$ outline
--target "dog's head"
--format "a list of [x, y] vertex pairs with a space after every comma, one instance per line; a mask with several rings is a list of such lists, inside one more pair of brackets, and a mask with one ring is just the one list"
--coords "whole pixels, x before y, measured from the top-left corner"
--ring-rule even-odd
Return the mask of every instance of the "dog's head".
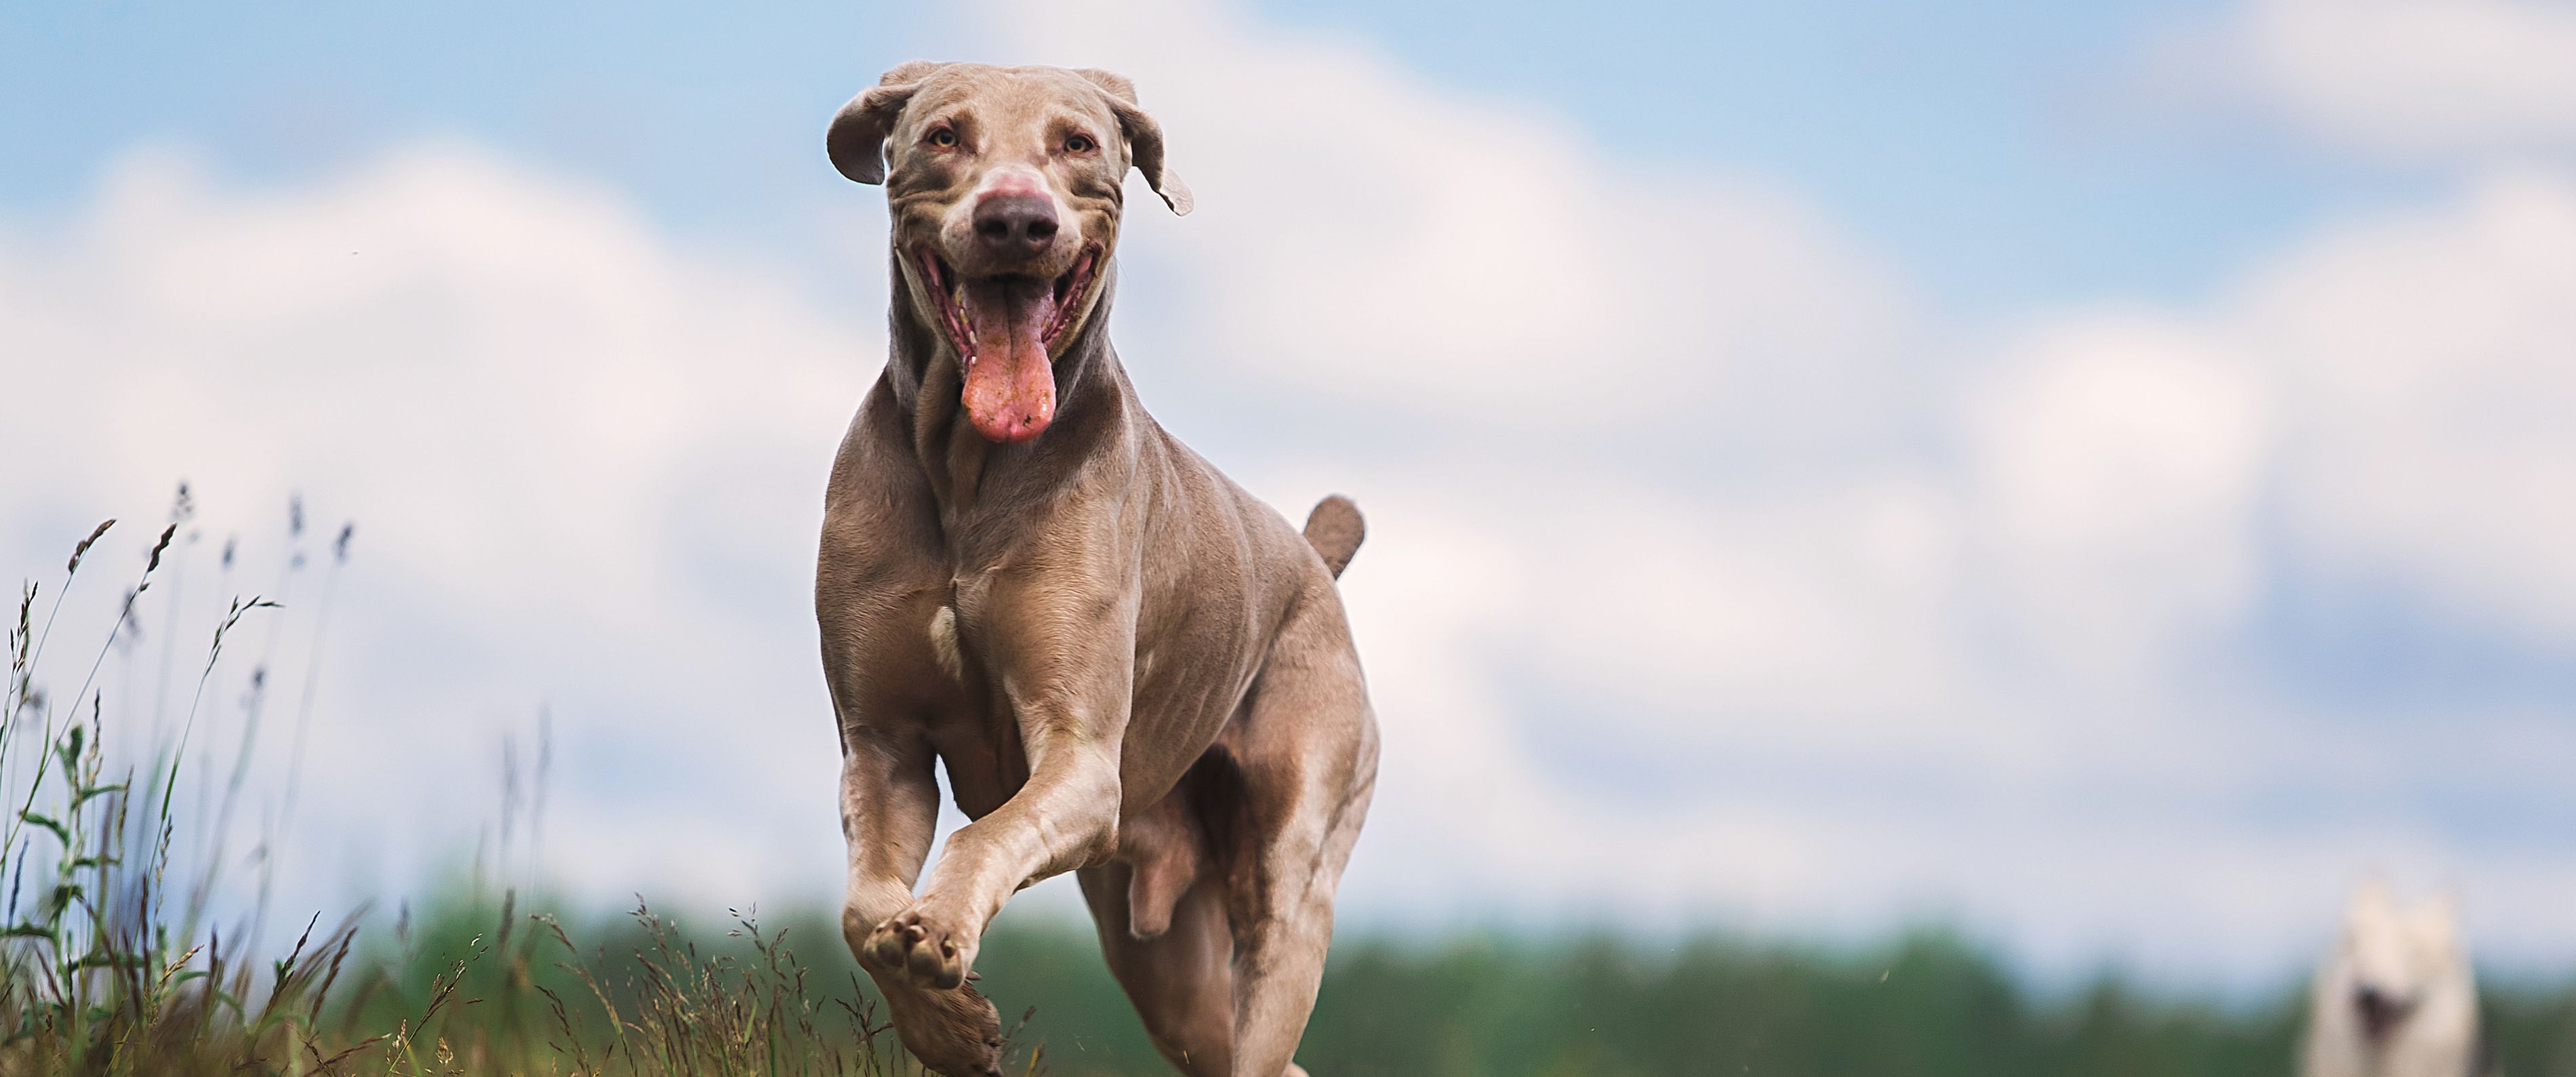
[[1164, 163], [1161, 128], [1137, 106], [1131, 82], [1107, 71], [916, 62], [897, 67], [846, 105], [830, 125], [826, 146], [837, 169], [854, 181], [887, 186], [900, 293], [923, 323], [937, 328], [962, 369], [962, 404], [979, 433], [995, 442], [1025, 442], [1038, 436], [1055, 417], [1054, 362], [1094, 315], [1105, 266], [1116, 246], [1126, 171], [1136, 168], [1176, 214], [1189, 212], [1192, 196]]
[[[2399, 909], [2383, 885], [2375, 880], [2364, 884], [2355, 894], [2346, 914], [2343, 937], [2319, 1005], [2347, 1008], [2349, 1023], [2369, 1050], [2384, 1050], [2427, 1017], [2427, 1010], [2474, 1009], [2475, 987], [2458, 933], [2454, 905], [2446, 895], [2411, 909]], [[2435, 1015], [2436, 1022], [2453, 1020], [2456, 1013]]]

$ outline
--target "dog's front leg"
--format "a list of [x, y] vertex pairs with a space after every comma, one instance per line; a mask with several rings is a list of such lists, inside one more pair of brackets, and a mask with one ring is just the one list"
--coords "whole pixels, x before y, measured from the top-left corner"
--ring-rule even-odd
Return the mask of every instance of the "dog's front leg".
[[[868, 957], [867, 940], [876, 927], [905, 910], [935, 834], [938, 794], [929, 746], [918, 737], [890, 736], [859, 722], [845, 722], [841, 806], [849, 854], [849, 869], [842, 921], [846, 940], [865, 964]], [[994, 1006], [969, 986], [934, 991], [916, 983], [901, 970], [868, 969], [886, 1000], [901, 1043], [935, 1071], [960, 1077], [997, 1076], [1002, 1035]]]
[[1133, 605], [1114, 601], [1078, 603], [1093, 616], [1067, 616], [1060, 592], [1046, 610], [1022, 602], [996, 601], [993, 623], [1028, 627], [1019, 633], [999, 629], [987, 636], [1029, 765], [1029, 779], [1005, 804], [952, 834], [918, 901], [874, 930], [865, 954], [876, 969], [901, 971], [925, 987], [954, 987], [969, 974], [984, 928], [1014, 892], [1039, 880], [1107, 859], [1115, 852], [1122, 790], [1119, 756], [1132, 696]]
[[937, 988], [957, 987], [970, 971], [984, 928], [1012, 894], [1030, 883], [1104, 859], [1114, 847], [1120, 787], [1116, 767], [1107, 752], [1077, 741], [1032, 750], [1032, 775], [1027, 785], [1000, 809], [952, 834], [926, 888], [913, 906], [882, 924], [867, 942], [876, 969], [901, 970], [917, 984]]
[[845, 936], [854, 951], [860, 950], [869, 933], [911, 903], [912, 891], [934, 839], [939, 791], [933, 774], [930, 748], [917, 737], [897, 740], [863, 727], [845, 727], [841, 811], [849, 864], [842, 921]]

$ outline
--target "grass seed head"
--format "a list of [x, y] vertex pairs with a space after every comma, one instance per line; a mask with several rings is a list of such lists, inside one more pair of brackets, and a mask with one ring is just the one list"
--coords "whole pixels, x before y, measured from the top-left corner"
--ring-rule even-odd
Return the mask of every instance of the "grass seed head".
[[66, 574], [76, 573], [78, 567], [86, 553], [110, 527], [117, 523], [113, 517], [98, 524], [89, 536], [77, 543], [67, 565]]

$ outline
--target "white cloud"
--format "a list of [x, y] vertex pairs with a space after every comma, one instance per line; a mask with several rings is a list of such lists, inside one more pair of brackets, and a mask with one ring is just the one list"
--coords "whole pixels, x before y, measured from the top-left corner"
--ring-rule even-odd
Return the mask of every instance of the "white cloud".
[[[1567, 497], [1515, 531], [1549, 556], [1552, 571], [1529, 581], [1541, 611], [1521, 642], [1548, 675], [1650, 714], [1694, 714], [1716, 709], [1746, 715], [1739, 723], [1860, 723], [1854, 734], [1883, 735], [1886, 716], [1947, 695], [1956, 667], [1945, 622], [1960, 572], [1955, 499], [1929, 483], [1891, 478], [1843, 489], [1818, 488], [1767, 506], [1692, 502], [1665, 490], [1629, 484], [1607, 485]], [[1728, 722], [1706, 736], [1760, 734]]]
[[[0, 327], [10, 388], [0, 456], [15, 462], [4, 504], [12, 519], [83, 520], [161, 505], [174, 478], [192, 479], [212, 536], [244, 531], [250, 560], [233, 586], [310, 603], [315, 585], [273, 577], [273, 516], [294, 489], [306, 494], [323, 540], [344, 516], [360, 526], [320, 722], [314, 843], [327, 858], [395, 831], [443, 847], [495, 812], [498, 729], [527, 726], [549, 698], [569, 747], [612, 755], [663, 788], [580, 787], [650, 822], [579, 833], [563, 850], [613, 897], [639, 874], [671, 876], [666, 830], [693, 820], [761, 818], [756, 834], [798, 834], [830, 856], [831, 725], [813, 663], [806, 577], [828, 457], [882, 351], [876, 336], [816, 313], [785, 285], [673, 246], [606, 190], [535, 173], [463, 145], [417, 145], [315, 185], [264, 194], [230, 191], [172, 152], [138, 152], [113, 170], [93, 209], [66, 230], [0, 247]], [[198, 550], [196, 608], [180, 627], [192, 651], [221, 596], [205, 588], [213, 540]], [[802, 778], [791, 795], [740, 802], [741, 774], [776, 767]], [[56, 564], [66, 534], [18, 530], [15, 564]], [[710, 785], [698, 762], [729, 767], [736, 781]], [[737, 864], [775, 879], [778, 865]]]
[[2060, 661], [2135, 677], [2153, 672], [2176, 636], [2204, 633], [2243, 617], [2253, 600], [2255, 541], [2252, 515], [2270, 445], [2264, 387], [2244, 357], [2190, 329], [2137, 318], [2103, 314], [2037, 330], [1991, 384], [1980, 387], [1965, 423], [1982, 512], [1984, 549], [2028, 644]]
[[1792, 191], [1753, 180], [1659, 172], [1640, 155], [1596, 144], [1567, 119], [1544, 110], [1469, 98], [1423, 82], [1380, 55], [1345, 42], [1252, 26], [1229, 5], [1135, 0], [1108, 5], [1007, 4], [988, 23], [1009, 54], [1127, 73], [1166, 130], [1171, 162], [1204, 196], [1191, 218], [1131, 229], [1128, 242], [1146, 259], [1168, 257], [1188, 266], [1189, 314], [1227, 343], [1200, 361], [1235, 364], [1246, 378], [1510, 426], [1777, 426], [1773, 403], [1797, 406], [1802, 417], [1874, 414], [1894, 391], [1868, 363], [1903, 327], [1910, 300], [1887, 271]]
[[2460, 637], [2566, 657], [2572, 650], [2568, 500], [2576, 394], [2565, 357], [2576, 323], [2576, 186], [2526, 174], [2492, 181], [2444, 204], [2338, 223], [2266, 261], [2205, 310], [2041, 312], [1987, 364], [1933, 397], [1957, 452], [1891, 457], [1836, 480], [1789, 458], [1725, 457], [1678, 485], [1584, 452], [1455, 453], [1396, 468], [1362, 458], [1300, 463], [1295, 486], [1352, 488], [1378, 523], [1348, 589], [1379, 680], [1392, 774], [1407, 775], [1418, 801], [1390, 812], [1363, 884], [1437, 849], [1502, 835], [1504, 844], [1460, 874], [1511, 887], [1522, 908], [1723, 909], [1767, 923], [1867, 922], [1897, 910], [1948, 906], [2073, 966], [2111, 949], [2154, 969], [2296, 959], [2354, 874], [2375, 866], [2465, 889], [2491, 948], [2527, 961], [2576, 949], [2565, 923], [2528, 914], [2545, 893], [2576, 900], [2576, 866], [2514, 824], [2444, 822], [2438, 804], [2471, 788], [2540, 819], [2568, 810], [2528, 712], [2478, 701], [2428, 712], [2305, 699], [2273, 682], [2258, 623], [2297, 587], [2414, 594], [2443, 611]]
[[2212, 28], [2165, 44], [2150, 60], [2169, 88], [2219, 96], [2210, 104], [2230, 108], [2250, 100], [2334, 143], [2389, 158], [2415, 160], [2576, 149], [2576, 8], [2551, 0], [2249, 0]]
[[2123, 626], [2201, 633], [2244, 618], [2263, 584], [2254, 561], [2267, 537], [2285, 543], [2299, 565], [2354, 585], [2405, 591], [2489, 636], [2550, 654], [2576, 654], [2576, 549], [2559, 539], [2576, 531], [2576, 502], [2555, 493], [2576, 487], [2576, 263], [2576, 182], [2555, 173], [2494, 173], [2437, 205], [2375, 214], [2334, 225], [2251, 268], [2224, 301], [2198, 313], [2059, 315], [2040, 322], [1973, 393], [1964, 425], [1992, 555], [2007, 562], [2004, 584], [2029, 587], [2034, 601], [2067, 604], [2049, 623], [2057, 633]]
[[2417, 590], [2459, 617], [2553, 654], [2576, 654], [2576, 521], [2576, 397], [2576, 184], [2561, 176], [2526, 174], [2490, 178], [2452, 205], [2359, 225], [2282, 260], [2258, 279], [2241, 316], [2243, 338], [2278, 363], [2286, 394], [2299, 402], [2284, 460], [2284, 495], [2298, 542], [2324, 564]]

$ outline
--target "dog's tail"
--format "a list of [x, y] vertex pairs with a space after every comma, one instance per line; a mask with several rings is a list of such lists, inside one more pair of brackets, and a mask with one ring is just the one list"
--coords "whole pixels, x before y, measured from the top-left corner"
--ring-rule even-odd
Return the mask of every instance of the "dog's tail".
[[1336, 578], [1343, 572], [1365, 537], [1365, 522], [1355, 503], [1345, 496], [1335, 494], [1326, 497], [1313, 508], [1302, 532]]

